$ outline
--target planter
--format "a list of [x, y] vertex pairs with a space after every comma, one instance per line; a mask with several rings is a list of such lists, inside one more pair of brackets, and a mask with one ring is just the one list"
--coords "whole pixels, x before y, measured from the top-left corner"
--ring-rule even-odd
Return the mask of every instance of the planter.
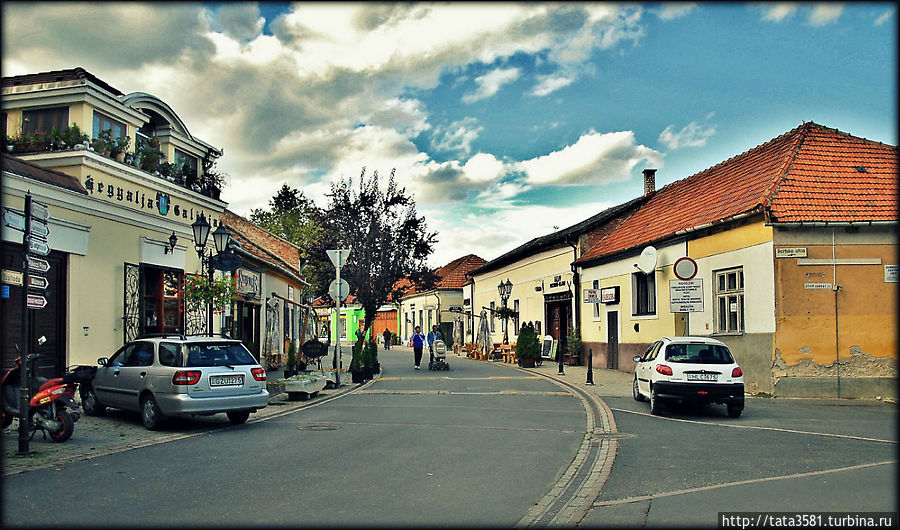
[[356, 384], [365, 382], [364, 375], [362, 371], [351, 371], [352, 383]]
[[520, 364], [522, 367], [529, 368], [533, 368], [537, 365], [535, 359], [531, 358], [526, 358], [528, 359], [520, 359]]
[[120, 152], [115, 155], [115, 160], [121, 163], [124, 163], [126, 154], [125, 152]]
[[292, 370], [286, 369], [285, 368], [283, 377], [286, 378], [288, 378], [293, 376], [296, 374], [296, 370]]

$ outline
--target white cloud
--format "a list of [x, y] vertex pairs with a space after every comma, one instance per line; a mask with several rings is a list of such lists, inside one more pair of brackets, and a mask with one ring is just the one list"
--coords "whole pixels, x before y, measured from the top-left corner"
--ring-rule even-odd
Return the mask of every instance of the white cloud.
[[490, 182], [498, 180], [506, 173], [506, 168], [503, 162], [496, 159], [492, 154], [482, 153], [478, 153], [469, 159], [462, 168], [466, 178], [473, 182]]
[[535, 185], [556, 184], [600, 184], [628, 179], [633, 168], [642, 161], [659, 166], [662, 162], [663, 154], [645, 146], [636, 144], [633, 131], [625, 131], [609, 133], [600, 133], [593, 131], [583, 135], [573, 144], [558, 151], [513, 165], [515, 169], [525, 172], [527, 182]]
[[764, 13], [763, 19], [776, 22], [781, 22], [795, 13], [798, 9], [798, 5], [794, 3], [775, 3], [771, 4], [766, 4], [761, 7], [763, 9]]
[[533, 88], [530, 94], [538, 97], [545, 96], [559, 89], [569, 85], [575, 80], [568, 77], [563, 77], [551, 76], [544, 79]]
[[466, 103], [471, 103], [488, 98], [494, 95], [506, 84], [513, 82], [519, 78], [520, 72], [518, 68], [508, 68], [504, 69], [496, 69], [484, 75], [475, 78], [475, 83], [479, 86], [476, 90], [463, 96], [462, 101]]
[[662, 20], [671, 20], [685, 16], [691, 11], [697, 7], [697, 3], [667, 2], [661, 7], [657, 13], [657, 16]]
[[822, 26], [837, 21], [844, 9], [844, 4], [834, 3], [830, 3], [828, 4], [816, 4], [810, 12], [808, 20], [811, 25], [818, 26]]
[[[675, 132], [673, 125], [669, 125], [662, 132], [659, 137], [659, 142], [666, 146], [669, 150], [674, 150], [686, 147], [701, 147], [706, 145], [708, 139], [716, 133], [716, 126], [705, 126], [695, 122], [691, 122], [680, 130]], [[713, 117], [710, 113], [707, 118]]]
[[468, 117], [451, 123], [444, 127], [437, 128], [434, 132], [433, 148], [443, 151], [456, 151], [465, 154], [471, 153], [471, 143], [479, 136], [483, 129], [474, 117]]
[[895, 6], [886, 11], [875, 20], [874, 25], [876, 26], [880, 26], [895, 15], [897, 10]]

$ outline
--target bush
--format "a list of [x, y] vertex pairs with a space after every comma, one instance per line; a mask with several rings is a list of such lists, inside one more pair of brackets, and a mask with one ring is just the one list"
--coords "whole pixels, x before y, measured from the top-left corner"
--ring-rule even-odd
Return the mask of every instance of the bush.
[[521, 328], [516, 346], [516, 357], [520, 359], [532, 359], [536, 360], [540, 357], [541, 349], [541, 345], [534, 327], [530, 322], [526, 322]]

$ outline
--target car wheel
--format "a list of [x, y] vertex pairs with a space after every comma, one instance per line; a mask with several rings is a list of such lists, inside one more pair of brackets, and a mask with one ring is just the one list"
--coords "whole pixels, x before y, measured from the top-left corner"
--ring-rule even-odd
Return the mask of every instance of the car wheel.
[[729, 417], [733, 418], [737, 418], [741, 416], [743, 408], [742, 406], [732, 405], [727, 405], [727, 413]]
[[638, 381], [636, 375], [635, 375], [633, 383], [633, 397], [635, 401], [642, 402], [647, 400], [639, 391]]
[[80, 394], [83, 410], [87, 416], [101, 416], [105, 413], [106, 407], [100, 403], [93, 388], [90, 386], [82, 386], [80, 390]]
[[236, 411], [234, 412], [228, 412], [226, 413], [231, 424], [236, 425], [240, 425], [246, 422], [250, 415], [250, 411]]
[[158, 430], [162, 423], [163, 416], [153, 396], [149, 395], [143, 399], [141, 409], [142, 422], [146, 429], [151, 431]]
[[662, 401], [657, 395], [656, 390], [651, 387], [650, 396], [650, 410], [651, 414], [656, 415], [662, 415]]

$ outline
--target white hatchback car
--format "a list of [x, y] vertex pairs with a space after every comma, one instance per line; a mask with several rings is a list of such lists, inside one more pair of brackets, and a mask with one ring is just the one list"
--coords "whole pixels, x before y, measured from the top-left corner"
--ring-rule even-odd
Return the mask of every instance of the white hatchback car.
[[661, 414], [663, 401], [692, 401], [704, 403], [721, 403], [726, 405], [728, 416], [735, 418], [740, 416], [744, 407], [744, 388], [743, 373], [726, 345], [720, 341], [705, 337], [665, 337], [651, 344], [644, 354], [633, 358], [636, 364], [633, 386], [633, 398], [638, 401], [649, 400], [651, 413], [655, 415]]

